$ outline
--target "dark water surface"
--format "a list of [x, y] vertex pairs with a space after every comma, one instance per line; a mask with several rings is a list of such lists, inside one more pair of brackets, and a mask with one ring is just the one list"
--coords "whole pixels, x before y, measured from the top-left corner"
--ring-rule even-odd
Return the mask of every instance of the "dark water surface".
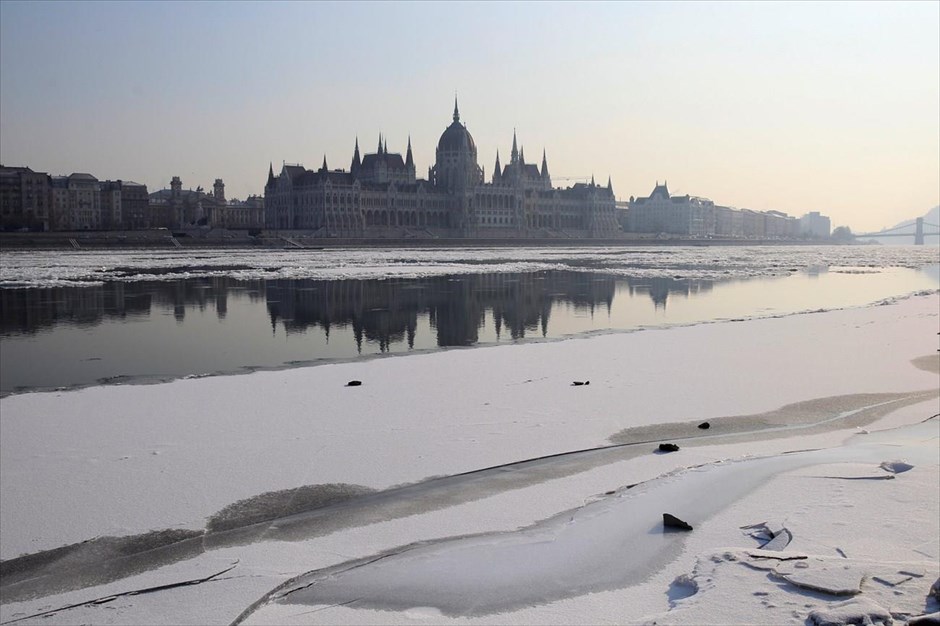
[[856, 306], [938, 287], [937, 266], [919, 270], [892, 267], [875, 269], [799, 270], [780, 277], [718, 280], [625, 277], [587, 271], [549, 271], [349, 280], [277, 279], [240, 280], [226, 276], [128, 282], [113, 281], [92, 285], [0, 290], [0, 394], [29, 390], [153, 380], [325, 362], [385, 354], [540, 339], [554, 339], [577, 334], [787, 314], [802, 311]]

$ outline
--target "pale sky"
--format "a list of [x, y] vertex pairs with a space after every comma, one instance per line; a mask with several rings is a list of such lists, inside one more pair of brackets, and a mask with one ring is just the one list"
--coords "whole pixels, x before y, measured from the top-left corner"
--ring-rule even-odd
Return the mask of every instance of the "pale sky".
[[362, 153], [374, 151], [380, 131], [387, 137], [389, 150], [404, 152], [410, 134], [419, 177], [426, 177], [440, 133], [450, 123], [455, 91], [488, 181], [498, 148], [503, 164], [508, 159], [514, 127], [529, 162], [540, 162], [544, 147], [556, 187], [593, 175], [604, 184], [610, 175], [618, 200], [650, 193], [656, 181], [668, 180], [670, 192], [707, 197], [723, 205], [801, 215], [815, 209], [862, 233], [923, 214], [940, 202], [940, 2], [753, 2], [455, 3], [49, 2], [1, 0], [0, 5], [0, 162], [55, 174], [88, 172], [102, 179], [135, 180], [157, 191], [178, 174], [188, 189], [224, 178], [228, 198], [262, 193], [269, 163], [301, 163], [315, 170], [326, 155], [330, 168], [348, 168], [357, 135]]

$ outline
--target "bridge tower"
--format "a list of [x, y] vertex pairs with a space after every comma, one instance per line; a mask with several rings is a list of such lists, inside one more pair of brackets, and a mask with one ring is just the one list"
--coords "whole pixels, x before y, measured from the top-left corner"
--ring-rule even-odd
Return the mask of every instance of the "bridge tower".
[[917, 217], [915, 224], [915, 230], [914, 245], [922, 246], [925, 244], [924, 231], [924, 217]]

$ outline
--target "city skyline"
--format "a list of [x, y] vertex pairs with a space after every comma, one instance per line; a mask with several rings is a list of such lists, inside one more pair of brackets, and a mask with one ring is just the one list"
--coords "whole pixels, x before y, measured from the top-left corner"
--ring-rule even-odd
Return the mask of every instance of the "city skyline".
[[924, 213], [940, 202], [940, 12], [938, 3], [708, 4], [638, 3], [610, 4], [406, 4], [31, 3], [0, 2], [0, 163], [59, 174], [89, 171], [100, 178], [135, 180], [155, 190], [167, 187], [174, 174], [192, 189], [223, 177], [232, 198], [262, 193], [269, 163], [295, 162], [316, 169], [325, 156], [331, 169], [348, 169], [356, 137], [366, 150], [383, 134], [391, 151], [404, 153], [410, 136], [419, 177], [434, 161], [434, 148], [456, 90], [462, 115], [479, 148], [479, 162], [489, 178], [497, 152], [506, 161], [515, 129], [532, 162], [546, 150], [557, 186], [610, 176], [618, 200], [648, 194], [656, 182], [670, 181], [672, 192], [703, 196], [725, 205], [799, 215], [817, 210], [858, 231], [872, 231]]

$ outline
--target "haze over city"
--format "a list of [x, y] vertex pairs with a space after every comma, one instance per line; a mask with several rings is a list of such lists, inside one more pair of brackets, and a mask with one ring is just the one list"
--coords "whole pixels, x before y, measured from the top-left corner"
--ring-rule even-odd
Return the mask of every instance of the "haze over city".
[[419, 177], [433, 164], [436, 141], [449, 122], [456, 92], [462, 119], [475, 138], [487, 177], [498, 153], [506, 161], [514, 130], [534, 163], [545, 149], [557, 185], [610, 176], [618, 199], [648, 194], [657, 181], [668, 180], [673, 192], [704, 196], [726, 205], [799, 214], [818, 210], [859, 232], [879, 229], [926, 212], [940, 200], [940, 4], [934, 3], [331, 3], [60, 3], [3, 1], [0, 10], [0, 162], [60, 174], [90, 172], [101, 178], [135, 180], [157, 191], [175, 175], [191, 188], [224, 178], [231, 198], [263, 193], [269, 163], [301, 163], [313, 169], [326, 157], [330, 168], [348, 168], [356, 137], [364, 150], [373, 150], [381, 132], [391, 151], [404, 152], [410, 135]]

